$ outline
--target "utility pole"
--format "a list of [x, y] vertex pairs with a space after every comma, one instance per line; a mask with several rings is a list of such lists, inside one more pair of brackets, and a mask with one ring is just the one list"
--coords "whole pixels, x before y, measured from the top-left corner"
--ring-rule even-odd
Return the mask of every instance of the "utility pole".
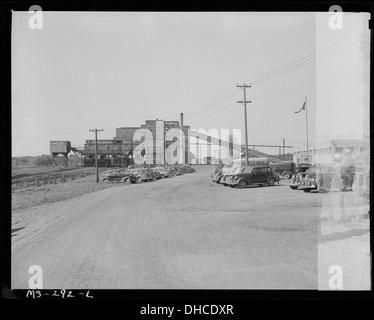
[[133, 160], [133, 142], [131, 139], [130, 145], [131, 143], [131, 147], [130, 160], [130, 165], [133, 166], [134, 165]]
[[310, 163], [309, 160], [309, 150], [308, 133], [308, 122], [307, 105], [307, 96], [305, 96], [305, 103], [306, 119], [306, 130], [307, 146], [307, 162]]
[[103, 129], [90, 129], [89, 132], [95, 132], [95, 157], [96, 173], [96, 180], [97, 184], [99, 182], [98, 165], [98, 151], [97, 136], [97, 132], [104, 131]]
[[285, 159], [285, 138], [283, 138], [283, 162]]
[[200, 155], [199, 140], [199, 136], [196, 136], [196, 141], [197, 149], [196, 151], [197, 157], [196, 161], [197, 160], [196, 162], [199, 162], [195, 164], [200, 164]]
[[184, 164], [185, 160], [185, 156], [184, 151], [185, 153], [184, 147], [185, 141], [183, 141], [184, 137], [183, 128], [183, 113], [180, 113], [180, 145], [179, 164]]
[[247, 123], [247, 110], [246, 105], [247, 103], [251, 103], [251, 101], [247, 101], [246, 98], [246, 88], [250, 88], [252, 86], [244, 84], [242, 85], [237, 85], [237, 87], [242, 88], [243, 88], [244, 96], [244, 101], [238, 101], [238, 103], [244, 104], [244, 108], [245, 126], [245, 150], [246, 164], [248, 167], [248, 142]]

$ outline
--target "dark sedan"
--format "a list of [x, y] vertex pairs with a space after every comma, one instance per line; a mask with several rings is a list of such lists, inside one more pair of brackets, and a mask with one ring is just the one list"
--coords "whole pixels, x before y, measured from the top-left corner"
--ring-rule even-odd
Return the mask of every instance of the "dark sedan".
[[128, 171], [136, 177], [136, 181], [139, 183], [143, 181], [150, 181], [154, 179], [154, 175], [153, 177], [149, 172], [147, 168], [139, 168], [135, 169], [131, 169]]
[[245, 166], [247, 167], [237, 169], [227, 182], [230, 186], [234, 187], [238, 186], [240, 187], [244, 187], [252, 185], [257, 185], [261, 186], [265, 184], [269, 186], [274, 186], [277, 181], [279, 185], [279, 178], [277, 174], [275, 174], [270, 166]]
[[120, 169], [122, 170], [108, 170], [104, 172], [103, 178], [103, 182], [119, 182], [127, 184], [133, 183], [137, 182], [136, 179], [135, 175], [125, 170]]

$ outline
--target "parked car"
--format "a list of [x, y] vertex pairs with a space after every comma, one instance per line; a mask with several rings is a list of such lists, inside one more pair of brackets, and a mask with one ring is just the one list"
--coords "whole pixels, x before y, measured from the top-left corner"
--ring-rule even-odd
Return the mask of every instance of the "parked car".
[[261, 186], [265, 184], [270, 186], [274, 186], [277, 181], [279, 185], [279, 180], [278, 175], [275, 174], [270, 166], [246, 166], [240, 170], [240, 173], [235, 173], [232, 177], [229, 182], [230, 186], [237, 187], [235, 186], [245, 187], [251, 185], [257, 185]]
[[175, 165], [175, 166], [179, 171], [180, 169], [181, 174], [183, 174], [187, 173], [187, 171], [186, 167], [185, 167], [181, 165]]
[[177, 176], [182, 175], [182, 172], [180, 168], [178, 167], [180, 166], [169, 166], [168, 168], [172, 173], [173, 176]]
[[150, 175], [151, 176], [151, 180], [154, 180], [161, 179], [161, 175], [158, 173], [157, 173], [150, 168], [145, 168]]
[[[228, 179], [232, 177], [234, 173], [235, 172], [240, 169], [246, 167], [240, 164], [238, 165], [234, 165], [230, 167], [227, 167], [225, 166], [222, 170], [222, 176], [221, 177], [217, 183], [222, 184], [225, 186], [228, 186]], [[226, 167], [226, 170], [223, 170], [225, 167]]]
[[134, 183], [136, 182], [136, 176], [132, 174], [125, 170], [121, 169], [116, 169], [118, 170], [108, 170], [104, 172], [103, 177], [103, 182], [108, 182], [115, 181], [127, 184]]
[[245, 168], [249, 168], [251, 166], [245, 167], [247, 166], [241, 166], [233, 168], [232, 172], [229, 174], [224, 175], [223, 185], [226, 186], [233, 186], [230, 184], [233, 177], [238, 174], [243, 172]]
[[227, 182], [228, 177], [232, 175], [232, 171], [229, 172], [231, 173], [223, 174], [219, 180], [220, 181], [217, 183], [222, 184], [225, 186], [228, 186], [228, 180]]
[[181, 165], [181, 167], [184, 167], [187, 174], [188, 173], [194, 173], [196, 170], [189, 165], [187, 164], [183, 164], [185, 165]]
[[284, 162], [274, 163], [273, 163], [270, 165], [273, 170], [274, 173], [279, 174], [277, 175], [285, 179], [290, 179], [295, 172], [296, 166], [296, 165], [294, 162], [290, 161], [282, 161]]
[[155, 167], [151, 169], [155, 172], [158, 172], [161, 176], [161, 178], [166, 178], [170, 176], [170, 171], [169, 171], [164, 167]]
[[314, 166], [310, 167], [306, 172], [299, 186], [304, 192], [317, 191], [323, 190], [326, 191], [330, 190], [332, 178], [336, 167], [334, 164], [326, 164], [328, 165]]
[[153, 175], [154, 175], [156, 181], [157, 180], [163, 179], [163, 178], [160, 172], [152, 170], [154, 169], [152, 168], [153, 169], [149, 169], [151, 170]]
[[129, 172], [135, 176], [138, 183], [144, 181], [149, 181], [153, 180], [153, 176], [150, 173], [147, 168], [137, 168], [135, 169], [130, 169]]
[[289, 183], [290, 188], [294, 190], [298, 189], [302, 181], [306, 174], [305, 172], [298, 172], [297, 174], [292, 176], [291, 178], [290, 185]]
[[312, 168], [312, 164], [306, 163], [298, 163], [300, 164], [296, 164], [295, 171], [295, 175], [300, 172], [306, 172], [311, 166]]
[[213, 172], [211, 177], [213, 182], [217, 182], [215, 183], [219, 184], [221, 179], [223, 176], [223, 174], [221, 170], [218, 171], [214, 173]]

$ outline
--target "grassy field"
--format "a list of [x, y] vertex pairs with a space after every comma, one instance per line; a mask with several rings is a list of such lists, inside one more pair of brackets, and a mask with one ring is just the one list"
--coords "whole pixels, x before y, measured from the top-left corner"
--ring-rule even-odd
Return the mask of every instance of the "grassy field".
[[[12, 210], [19, 210], [34, 206], [40, 205], [44, 203], [50, 203], [64, 200], [80, 196], [84, 194], [111, 187], [116, 184], [96, 183], [96, 173], [95, 168], [69, 168], [63, 169], [47, 167], [23, 167], [12, 169]], [[99, 175], [108, 168], [99, 168]]]
[[101, 182], [103, 172], [109, 168], [99, 168], [99, 174], [100, 182], [96, 184], [96, 169], [92, 167], [72, 168], [33, 167], [14, 167], [12, 170], [12, 210], [20, 210], [31, 207], [41, 205], [45, 203], [51, 203], [73, 198], [92, 192], [112, 187], [118, 185], [118, 183], [105, 183]]

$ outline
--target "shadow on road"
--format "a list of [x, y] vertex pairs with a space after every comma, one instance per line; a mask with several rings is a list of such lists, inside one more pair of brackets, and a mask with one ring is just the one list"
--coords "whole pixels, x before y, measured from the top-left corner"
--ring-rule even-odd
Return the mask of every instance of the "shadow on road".
[[318, 242], [321, 243], [332, 241], [340, 240], [349, 238], [362, 236], [370, 232], [370, 230], [368, 229], [353, 229], [355, 230], [351, 230], [343, 232], [336, 232], [329, 234], [323, 235], [319, 235]]
[[12, 237], [17, 235], [18, 234], [13, 234], [16, 232], [25, 228], [26, 227], [21, 227], [19, 228], [15, 228], [11, 230], [12, 236]]

